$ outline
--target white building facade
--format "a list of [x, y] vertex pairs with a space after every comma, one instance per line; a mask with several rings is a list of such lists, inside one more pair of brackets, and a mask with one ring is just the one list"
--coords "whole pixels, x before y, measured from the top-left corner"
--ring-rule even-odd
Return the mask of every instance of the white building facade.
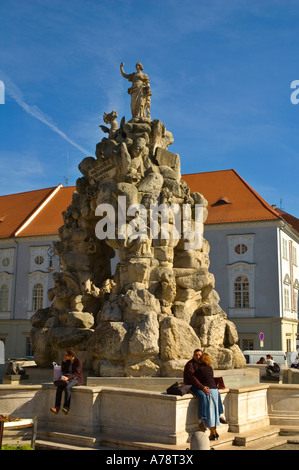
[[297, 254], [299, 249], [299, 233], [294, 230], [282, 221], [268, 222], [234, 224], [208, 225], [205, 230], [205, 237], [209, 242], [211, 247], [210, 258], [210, 271], [215, 275], [216, 289], [221, 298], [220, 305], [236, 325], [239, 335], [241, 349], [261, 349], [260, 332], [264, 337], [263, 346], [265, 350], [274, 350], [293, 351], [297, 349], [299, 271]]
[[[208, 218], [205, 224], [204, 236], [210, 244], [210, 270], [215, 276], [216, 290], [220, 297], [220, 305], [237, 327], [240, 349], [274, 350], [297, 351], [299, 272], [299, 220], [282, 211], [277, 210], [265, 201], [233, 170], [224, 171], [187, 175], [183, 177], [191, 188], [191, 192], [200, 191], [208, 200]], [[264, 341], [260, 342], [260, 333], [263, 333]]]
[[[200, 192], [208, 201], [208, 217], [204, 229], [204, 236], [210, 244], [210, 271], [215, 277], [215, 288], [220, 297], [220, 305], [237, 327], [241, 349], [261, 349], [260, 333], [264, 334], [263, 349], [291, 351], [297, 350], [299, 273], [299, 220], [282, 211], [276, 210], [265, 201], [232, 169], [218, 172], [200, 173], [183, 176], [192, 192]], [[5, 341], [5, 358], [31, 356], [32, 352], [29, 339], [31, 327], [30, 318], [35, 311], [49, 306], [47, 291], [53, 286], [52, 273], [59, 270], [59, 258], [53, 253], [53, 241], [58, 239], [58, 229], [63, 223], [62, 213], [70, 204], [75, 187], [64, 188], [60, 185], [57, 187], [15, 195], [0, 197], [0, 340]], [[24, 211], [20, 212], [20, 207], [24, 207]]]
[[62, 212], [70, 203], [74, 188], [64, 188], [60, 185], [57, 187], [0, 197], [0, 340], [5, 344], [5, 358], [18, 358], [32, 356], [32, 350], [30, 341], [31, 317], [38, 309], [50, 306], [48, 298], [48, 290], [54, 286], [51, 272], [59, 270], [60, 260], [53, 250], [53, 241], [58, 239], [58, 229], [63, 223]]
[[11, 239], [0, 240], [0, 340], [4, 341], [6, 358], [32, 356], [32, 351], [30, 341], [30, 319], [33, 313], [40, 308], [46, 308], [49, 304], [47, 294], [48, 288], [53, 287], [52, 270], [59, 270], [59, 258], [52, 256], [52, 241], [57, 237], [22, 237], [17, 240]]

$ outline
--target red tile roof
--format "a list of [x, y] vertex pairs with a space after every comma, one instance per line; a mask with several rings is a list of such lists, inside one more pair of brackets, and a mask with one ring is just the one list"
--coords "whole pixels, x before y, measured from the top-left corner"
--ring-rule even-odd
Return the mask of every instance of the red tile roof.
[[281, 215], [284, 220], [298, 232], [299, 232], [299, 219], [295, 217], [280, 209], [276, 209], [277, 212]]
[[17, 236], [29, 236], [44, 235], [57, 234], [59, 228], [63, 225], [63, 221], [62, 212], [65, 211], [72, 201], [72, 196], [75, 190], [75, 187], [61, 187], [57, 193], [51, 198], [44, 209], [38, 213], [31, 223], [20, 232]]
[[[252, 188], [238, 174], [234, 169], [228, 170], [182, 175], [182, 179], [187, 183], [191, 192], [198, 192], [204, 195], [208, 202], [208, 216], [206, 224], [225, 223], [270, 220], [279, 220], [283, 219], [299, 232], [299, 220], [280, 210], [276, 210], [271, 206]], [[0, 238], [46, 235], [55, 235], [63, 224], [62, 212], [71, 204], [73, 192], [76, 190], [75, 186], [67, 187], [60, 186], [4, 196], [0, 196]]]
[[51, 193], [56, 188], [49, 188], [4, 196], [0, 196], [0, 238], [6, 238], [11, 237], [26, 220], [40, 205]]
[[[60, 185], [55, 187], [3, 196], [0, 196], [0, 238], [8, 238], [16, 236], [28, 236], [56, 234], [63, 221], [61, 213], [71, 203], [72, 197], [75, 187], [68, 187], [64, 188]], [[30, 220], [30, 224], [26, 225]]]
[[249, 186], [243, 178], [242, 179], [234, 169], [226, 170], [182, 175], [182, 179], [188, 184], [191, 192], [198, 192], [202, 194], [208, 202], [208, 216], [206, 224], [239, 222], [265, 220], [274, 220], [281, 219], [280, 214], [259, 195], [254, 189]]

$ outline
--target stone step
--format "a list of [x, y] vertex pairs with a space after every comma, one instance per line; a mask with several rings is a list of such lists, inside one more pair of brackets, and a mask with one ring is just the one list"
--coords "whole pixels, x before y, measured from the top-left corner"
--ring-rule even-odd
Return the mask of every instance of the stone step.
[[271, 438], [279, 435], [280, 428], [275, 426], [269, 426], [262, 428], [258, 428], [257, 430], [253, 430], [247, 433], [237, 434], [235, 436], [233, 443], [237, 446], [247, 446], [248, 444], [253, 442], [262, 438]]
[[[36, 443], [36, 450], [118, 450], [183, 451], [189, 449], [190, 445], [189, 443], [174, 445], [153, 442], [137, 441], [128, 441], [122, 437], [103, 435], [96, 438], [92, 437], [75, 435], [50, 431], [39, 431]], [[299, 444], [299, 427], [289, 426], [285, 426], [281, 428], [278, 426], [269, 426], [240, 434], [231, 433], [227, 431], [219, 431], [219, 440], [210, 442], [211, 449], [216, 450], [269, 450], [281, 445], [289, 443]], [[288, 436], [292, 436], [291, 440]]]
[[[255, 431], [251, 431], [246, 434], [244, 433], [239, 435], [228, 432], [224, 432], [220, 434], [219, 440], [210, 442], [211, 449], [216, 450], [270, 450], [285, 444], [299, 444], [299, 429], [297, 428], [297, 435], [295, 434], [296, 428], [289, 429], [283, 428], [282, 430], [284, 434], [280, 434], [280, 428], [275, 426], [269, 426]], [[190, 449], [190, 444], [186, 442], [186, 445], [171, 445], [148, 442], [127, 441], [113, 437], [103, 437], [100, 443], [104, 446], [113, 446], [114, 449], [137, 450], [153, 450], [180, 451]], [[243, 442], [244, 445], [235, 445], [235, 438], [237, 443]], [[294, 438], [288, 438], [285, 434], [286, 433]], [[237, 440], [242, 436], [242, 440]]]
[[102, 436], [101, 441], [101, 445], [106, 448], [112, 448], [122, 450], [157, 450], [164, 451], [162, 450], [172, 451], [176, 451], [189, 449], [190, 447], [189, 443], [179, 445], [175, 445], [159, 443], [154, 442], [136, 441], [127, 441], [121, 437]]
[[233, 434], [232, 438], [230, 443], [228, 436], [220, 436], [219, 440], [213, 442], [213, 448], [216, 450], [268, 450], [277, 446], [287, 443], [285, 436], [280, 435], [280, 426], [273, 426], [269, 426], [250, 431], [246, 433], [238, 434]]
[[53, 443], [58, 445], [75, 446], [82, 448], [93, 448], [98, 447], [100, 442], [98, 437], [84, 436], [60, 432], [41, 430], [39, 429], [36, 442], [44, 444], [46, 442], [50, 444]]
[[90, 448], [85, 446], [82, 447], [63, 443], [59, 442], [50, 441], [46, 441], [38, 439], [35, 443], [35, 449], [38, 450], [100, 450], [100, 449], [93, 447]]
[[282, 426], [284, 427], [280, 427], [280, 435], [286, 435], [284, 436], [293, 435], [299, 435], [299, 426]]
[[236, 434], [234, 433], [229, 432], [225, 432], [223, 433], [218, 431], [219, 435], [219, 439], [216, 441], [212, 441], [210, 442], [211, 446], [211, 448], [219, 450], [223, 447], [229, 447], [233, 445], [234, 438]]

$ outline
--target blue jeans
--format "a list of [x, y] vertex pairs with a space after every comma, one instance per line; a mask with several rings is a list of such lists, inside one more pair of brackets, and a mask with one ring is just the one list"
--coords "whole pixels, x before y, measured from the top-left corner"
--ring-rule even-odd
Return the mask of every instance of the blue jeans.
[[207, 408], [208, 404], [207, 402], [206, 395], [203, 391], [198, 388], [194, 386], [192, 386], [190, 390], [193, 395], [198, 398], [198, 419], [202, 419], [206, 420], [208, 416], [207, 413]]
[[70, 409], [71, 395], [71, 391], [72, 387], [77, 386], [78, 383], [76, 379], [72, 379], [74, 380], [69, 381], [66, 386], [57, 386], [56, 397], [55, 404], [55, 408], [60, 409], [62, 397], [62, 393], [64, 390], [65, 394], [65, 397], [63, 409], [64, 408], [68, 410]]

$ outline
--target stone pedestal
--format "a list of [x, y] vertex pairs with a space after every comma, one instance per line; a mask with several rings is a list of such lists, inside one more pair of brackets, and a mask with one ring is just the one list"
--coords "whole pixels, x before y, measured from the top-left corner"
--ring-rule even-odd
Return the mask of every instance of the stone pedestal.
[[[197, 399], [190, 394], [181, 397], [168, 395], [165, 393], [108, 387], [75, 387], [72, 392], [71, 410], [67, 416], [63, 414], [53, 415], [49, 410], [54, 404], [56, 388], [54, 385], [34, 385], [30, 386], [14, 385], [0, 385], [0, 414], [23, 418], [38, 415], [39, 431], [44, 431], [96, 438], [100, 441], [114, 443], [112, 447], [129, 442], [131, 449], [133, 441], [175, 445], [185, 449], [188, 438], [199, 431], [197, 415]], [[228, 432], [241, 433], [257, 429], [269, 424], [285, 426], [289, 425], [298, 426], [299, 420], [299, 385], [258, 384], [254, 386], [223, 390], [221, 396], [224, 407], [224, 416], [229, 423]], [[227, 431], [227, 425], [221, 425], [218, 431], [219, 435]]]
[[190, 443], [190, 449], [193, 450], [210, 450], [210, 445], [209, 436], [208, 438], [209, 433], [207, 432], [197, 431], [191, 436]]
[[26, 374], [22, 374], [24, 375], [3, 375], [2, 380], [3, 384], [19, 384], [21, 380], [25, 380], [29, 378], [30, 377]]

